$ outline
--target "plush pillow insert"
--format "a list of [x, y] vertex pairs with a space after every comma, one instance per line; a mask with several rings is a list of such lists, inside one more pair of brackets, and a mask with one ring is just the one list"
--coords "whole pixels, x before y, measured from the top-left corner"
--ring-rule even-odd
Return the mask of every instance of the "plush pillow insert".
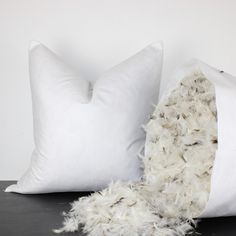
[[150, 114], [153, 110], [152, 103], [157, 103], [162, 64], [162, 45], [158, 43], [152, 44], [141, 51], [105, 73], [94, 83], [92, 95], [90, 82], [80, 76], [49, 49], [40, 43], [33, 42], [29, 54], [30, 79], [32, 94], [34, 126], [34, 132], [35, 148], [33, 152], [30, 166], [18, 183], [7, 188], [6, 192], [31, 193], [41, 193], [71, 191], [86, 191], [99, 190], [105, 187], [109, 182], [117, 180], [138, 180], [142, 174], [138, 155], [144, 146], [145, 134], [140, 125], [147, 123]]

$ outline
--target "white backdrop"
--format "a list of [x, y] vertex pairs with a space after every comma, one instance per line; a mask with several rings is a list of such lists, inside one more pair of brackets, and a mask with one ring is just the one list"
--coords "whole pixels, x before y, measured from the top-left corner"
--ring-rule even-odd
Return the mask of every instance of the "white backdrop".
[[[136, 52], [155, 40], [160, 39], [164, 41], [165, 49], [163, 77], [167, 79], [170, 73], [178, 66], [194, 56], [214, 66], [236, 75], [236, 0], [115, 0], [0, 0], [0, 143], [0, 180], [18, 179], [28, 166], [33, 148], [33, 138], [31, 106], [31, 98], [28, 71], [28, 44], [31, 39], [36, 39], [47, 45], [59, 54], [68, 62], [82, 68], [87, 75], [92, 76], [112, 66]], [[89, 63], [90, 69], [86, 68]]]

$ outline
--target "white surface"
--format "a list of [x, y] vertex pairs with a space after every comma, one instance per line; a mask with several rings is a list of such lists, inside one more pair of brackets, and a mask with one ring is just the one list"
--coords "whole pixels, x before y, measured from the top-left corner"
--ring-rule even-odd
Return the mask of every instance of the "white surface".
[[[160, 0], [69, 0], [0, 0], [0, 30], [1, 34], [0, 41], [0, 110], [0, 179], [18, 179], [28, 166], [33, 146], [32, 114], [31, 107], [31, 98], [29, 86], [28, 65], [28, 42], [32, 39], [36, 39], [46, 44], [61, 55], [69, 62], [78, 65], [83, 61], [88, 62], [100, 71], [116, 64], [150, 43], [158, 39], [162, 39], [165, 45], [164, 72], [165, 77], [172, 73], [173, 69], [192, 57], [197, 57], [216, 67], [224, 70], [232, 74], [236, 74], [236, 49], [235, 45], [236, 39], [236, 1], [232, 0]], [[89, 73], [94, 70], [87, 71], [85, 66], [85, 71]]]
[[15, 184], [7, 188], [6, 192], [33, 193], [39, 193], [73, 191], [95, 191], [103, 189], [112, 181], [121, 180], [125, 181], [132, 180], [138, 180], [142, 175], [138, 156], [144, 147], [145, 135], [142, 124], [147, 122], [154, 108], [152, 104], [157, 103], [162, 66], [162, 45], [158, 43], [152, 44], [127, 60], [116, 66], [99, 77], [93, 85], [68, 66], [46, 47], [40, 44], [33, 42], [30, 48], [30, 81], [32, 92], [35, 146], [30, 167], [23, 177]]
[[219, 71], [200, 63], [200, 67], [202, 71], [211, 82], [215, 85], [218, 126], [218, 149], [216, 153], [211, 182], [211, 190], [208, 203], [201, 216], [203, 217], [222, 216], [236, 216], [236, 189], [235, 185], [236, 181], [236, 173], [235, 169], [236, 163], [235, 153], [236, 149], [236, 145], [234, 141], [236, 138], [235, 126], [236, 110], [231, 105], [236, 103], [236, 77], [230, 75], [225, 73], [219, 73]]

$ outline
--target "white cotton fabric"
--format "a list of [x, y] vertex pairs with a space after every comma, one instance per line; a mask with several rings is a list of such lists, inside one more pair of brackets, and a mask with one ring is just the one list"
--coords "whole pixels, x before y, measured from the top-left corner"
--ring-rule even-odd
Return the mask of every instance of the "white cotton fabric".
[[235, 127], [236, 115], [236, 109], [234, 109], [234, 105], [236, 102], [236, 77], [230, 75], [224, 72], [211, 67], [201, 61], [194, 59], [176, 72], [166, 89], [160, 95], [161, 98], [171, 91], [178, 81], [193, 71], [200, 70], [205, 76], [215, 87], [216, 99], [217, 115], [218, 137], [218, 150], [217, 148], [211, 180], [211, 188], [208, 202], [205, 208], [199, 217], [212, 217], [236, 215], [236, 172], [236, 146], [235, 142], [236, 138], [236, 131]]
[[140, 168], [139, 154], [144, 145], [145, 135], [140, 125], [147, 123], [150, 114], [153, 110], [151, 104], [157, 102], [162, 63], [162, 47], [161, 43], [152, 44], [132, 57], [107, 72], [97, 80], [93, 88], [89, 81], [82, 78], [66, 65], [52, 52], [42, 44], [33, 42], [30, 51], [30, 73], [33, 107], [35, 148], [32, 157], [30, 167], [17, 184], [9, 186], [5, 191], [23, 193], [42, 193], [68, 191], [84, 191], [99, 190], [105, 187], [109, 182], [117, 180], [138, 180], [142, 174]]

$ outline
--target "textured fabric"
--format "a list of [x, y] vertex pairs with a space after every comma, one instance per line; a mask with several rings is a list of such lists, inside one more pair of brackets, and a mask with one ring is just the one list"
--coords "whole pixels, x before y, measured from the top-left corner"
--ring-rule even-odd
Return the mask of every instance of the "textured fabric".
[[138, 154], [144, 145], [145, 135], [141, 125], [146, 123], [153, 109], [151, 104], [157, 101], [162, 64], [162, 45], [158, 43], [151, 45], [127, 60], [107, 72], [97, 80], [93, 88], [89, 82], [79, 76], [46, 47], [34, 41], [30, 50], [30, 72], [33, 106], [35, 150], [33, 151], [31, 165], [25, 174], [16, 185], [9, 186], [6, 190], [7, 192], [30, 193], [38, 193], [70, 191], [100, 190], [113, 180], [137, 180], [141, 175]]

